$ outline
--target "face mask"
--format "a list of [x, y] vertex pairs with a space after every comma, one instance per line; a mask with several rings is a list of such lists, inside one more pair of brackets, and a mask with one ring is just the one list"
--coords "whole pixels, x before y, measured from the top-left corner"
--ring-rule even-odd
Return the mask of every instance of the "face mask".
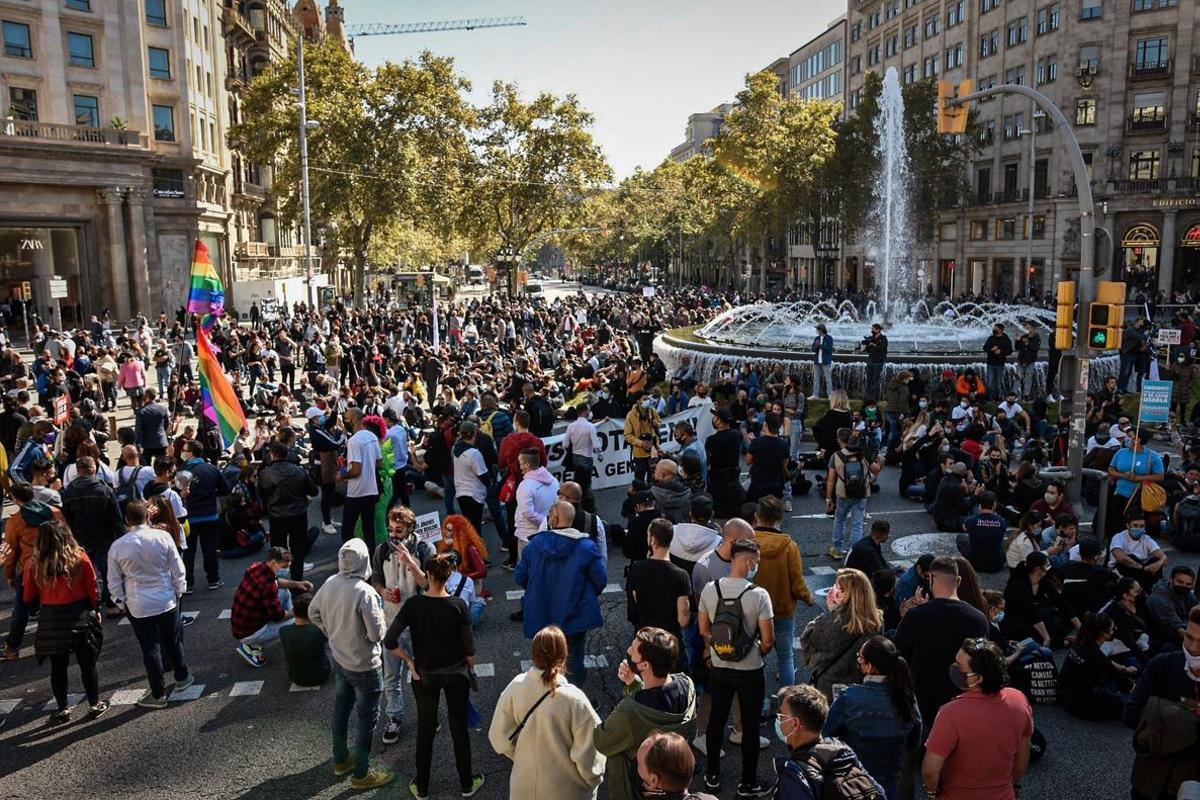
[[845, 598], [845, 594], [840, 585], [835, 583], [828, 592], [826, 598], [826, 604], [828, 609], [832, 611], [838, 608], [843, 602]]
[[1046, 504], [1052, 506], [1054, 505], [1057, 498], [1055, 494], [1047, 492], [1045, 493], [1043, 498]]
[[945, 444], [939, 447], [939, 449], [941, 453], [948, 453], [951, 449], [949, 444]]
[[1174, 594], [1178, 597], [1182, 598], [1186, 598], [1190, 594], [1191, 590], [1189, 587], [1179, 586], [1172, 586], [1171, 589]]
[[1127, 532], [1130, 538], [1134, 540], [1140, 540], [1144, 532], [1144, 529], [1138, 528], [1129, 528]]
[[959, 404], [961, 408], [965, 409], [969, 407], [969, 402], [967, 401], [963, 401]]
[[52, 444], [56, 441], [57, 433], [53, 431], [47, 432], [44, 437], [44, 441], [47, 445]]
[[1200, 682], [1200, 656], [1195, 656], [1184, 650], [1185, 658], [1185, 674], [1193, 681]]
[[746, 576], [748, 580], [753, 581], [759, 571], [759, 567], [756, 565], [750, 569]]
[[654, 402], [652, 399], [642, 400], [642, 408], [647, 409], [647, 410], [653, 408]]
[[960, 691], [966, 691], [968, 682], [968, 676], [956, 662], [949, 665], [949, 678], [956, 688]]
[[993, 619], [996, 624], [1000, 624], [1004, 619], [1005, 615], [1005, 610], [1000, 610], [1002, 611], [997, 612]]
[[922, 400], [918, 402], [918, 404], [920, 409], [926, 409], [928, 405], [927, 401]]
[[787, 735], [783, 731], [782, 726], [782, 722], [778, 716], [775, 719], [774, 727], [775, 733], [778, 739], [786, 745], [788, 741]]

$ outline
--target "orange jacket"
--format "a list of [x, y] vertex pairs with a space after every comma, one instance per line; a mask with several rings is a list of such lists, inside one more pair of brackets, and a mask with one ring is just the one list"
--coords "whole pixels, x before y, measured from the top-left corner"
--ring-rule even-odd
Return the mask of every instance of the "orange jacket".
[[974, 391], [978, 397], [986, 394], [986, 388], [984, 380], [981, 375], [974, 375], [976, 385], [973, 390], [965, 374], [958, 377], [956, 384], [956, 390], [959, 397], [967, 397]]
[[761, 553], [759, 568], [754, 583], [768, 591], [776, 619], [784, 619], [793, 617], [797, 603], [800, 599], [811, 606], [814, 602], [813, 595], [804, 578], [802, 558], [798, 545], [789, 535], [773, 529], [757, 528], [755, 532], [755, 540], [759, 544]]
[[[35, 556], [40, 524], [30, 524], [19, 510], [7, 520], [3, 541], [9, 546], [3, 564], [5, 577], [10, 587], [14, 585], [19, 568], [24, 571], [25, 562]], [[53, 518], [66, 524], [60, 509], [50, 506]]]

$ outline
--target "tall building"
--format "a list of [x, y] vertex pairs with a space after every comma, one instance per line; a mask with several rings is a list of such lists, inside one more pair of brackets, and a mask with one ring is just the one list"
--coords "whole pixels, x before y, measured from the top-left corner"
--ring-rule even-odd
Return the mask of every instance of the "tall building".
[[[896, 67], [905, 83], [924, 78], [974, 79], [978, 88], [1008, 83], [1032, 86], [1047, 95], [1065, 114], [1080, 143], [1090, 173], [1103, 239], [1098, 262], [1113, 265], [1107, 275], [1152, 292], [1200, 285], [1200, 49], [1195, 42], [1199, 12], [1196, 0], [1081, 0], [1069, 3], [1040, 0], [850, 0], [847, 81], [849, 107], [857, 103], [866, 71]], [[1079, 207], [1068, 155], [1054, 126], [1023, 97], [1005, 96], [977, 104], [981, 149], [970, 165], [970, 189], [963, 206], [940, 215], [936, 240], [916, 253], [928, 288], [938, 292], [995, 292], [1007, 296], [1046, 290], [1079, 264]], [[845, 255], [846, 283], [869, 286], [873, 280], [861, 252]]]
[[718, 134], [724, 122], [726, 116], [733, 108], [732, 104], [724, 103], [707, 112], [696, 113], [689, 116], [684, 141], [672, 149], [669, 155], [670, 160], [678, 162], [686, 161], [698, 155], [709, 155], [707, 141]]
[[[70, 326], [107, 310], [117, 319], [174, 309], [184, 302], [178, 288], [186, 283], [193, 238], [208, 238], [220, 259], [224, 234], [224, 119], [218, 80], [224, 69], [214, 0], [0, 0], [4, 53], [0, 84], [7, 105], [0, 126], [0, 157], [6, 165], [0, 176], [0, 297], [18, 296], [25, 281], [31, 283], [33, 308], [44, 317]], [[56, 278], [65, 282], [65, 293], [54, 290]]]

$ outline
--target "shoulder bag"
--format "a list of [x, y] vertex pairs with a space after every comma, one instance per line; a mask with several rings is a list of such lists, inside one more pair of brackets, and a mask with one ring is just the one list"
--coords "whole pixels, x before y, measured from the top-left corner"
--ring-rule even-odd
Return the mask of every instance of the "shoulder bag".
[[530, 717], [533, 713], [550, 695], [551, 691], [547, 690], [526, 713], [521, 721], [513, 732], [509, 736], [509, 741], [515, 744], [521, 732], [526, 725]]

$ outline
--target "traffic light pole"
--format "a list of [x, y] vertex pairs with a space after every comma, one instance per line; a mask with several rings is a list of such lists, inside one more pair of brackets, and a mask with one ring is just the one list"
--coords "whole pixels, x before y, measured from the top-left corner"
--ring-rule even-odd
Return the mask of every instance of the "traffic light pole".
[[1088, 171], [1077, 139], [1068, 120], [1058, 107], [1044, 94], [1024, 85], [1006, 84], [976, 91], [960, 97], [946, 99], [946, 106], [955, 107], [992, 96], [1017, 94], [1030, 99], [1048, 115], [1060, 135], [1072, 167], [1079, 201], [1080, 219], [1079, 241], [1080, 257], [1076, 296], [1078, 302], [1077, 331], [1071, 350], [1063, 354], [1059, 373], [1060, 413], [1070, 416], [1068, 466], [1071, 476], [1068, 483], [1068, 497], [1072, 503], [1079, 502], [1082, 492], [1082, 464], [1085, 444], [1086, 398], [1089, 361], [1085, 331], [1090, 315], [1090, 306], [1095, 297], [1095, 209]]

